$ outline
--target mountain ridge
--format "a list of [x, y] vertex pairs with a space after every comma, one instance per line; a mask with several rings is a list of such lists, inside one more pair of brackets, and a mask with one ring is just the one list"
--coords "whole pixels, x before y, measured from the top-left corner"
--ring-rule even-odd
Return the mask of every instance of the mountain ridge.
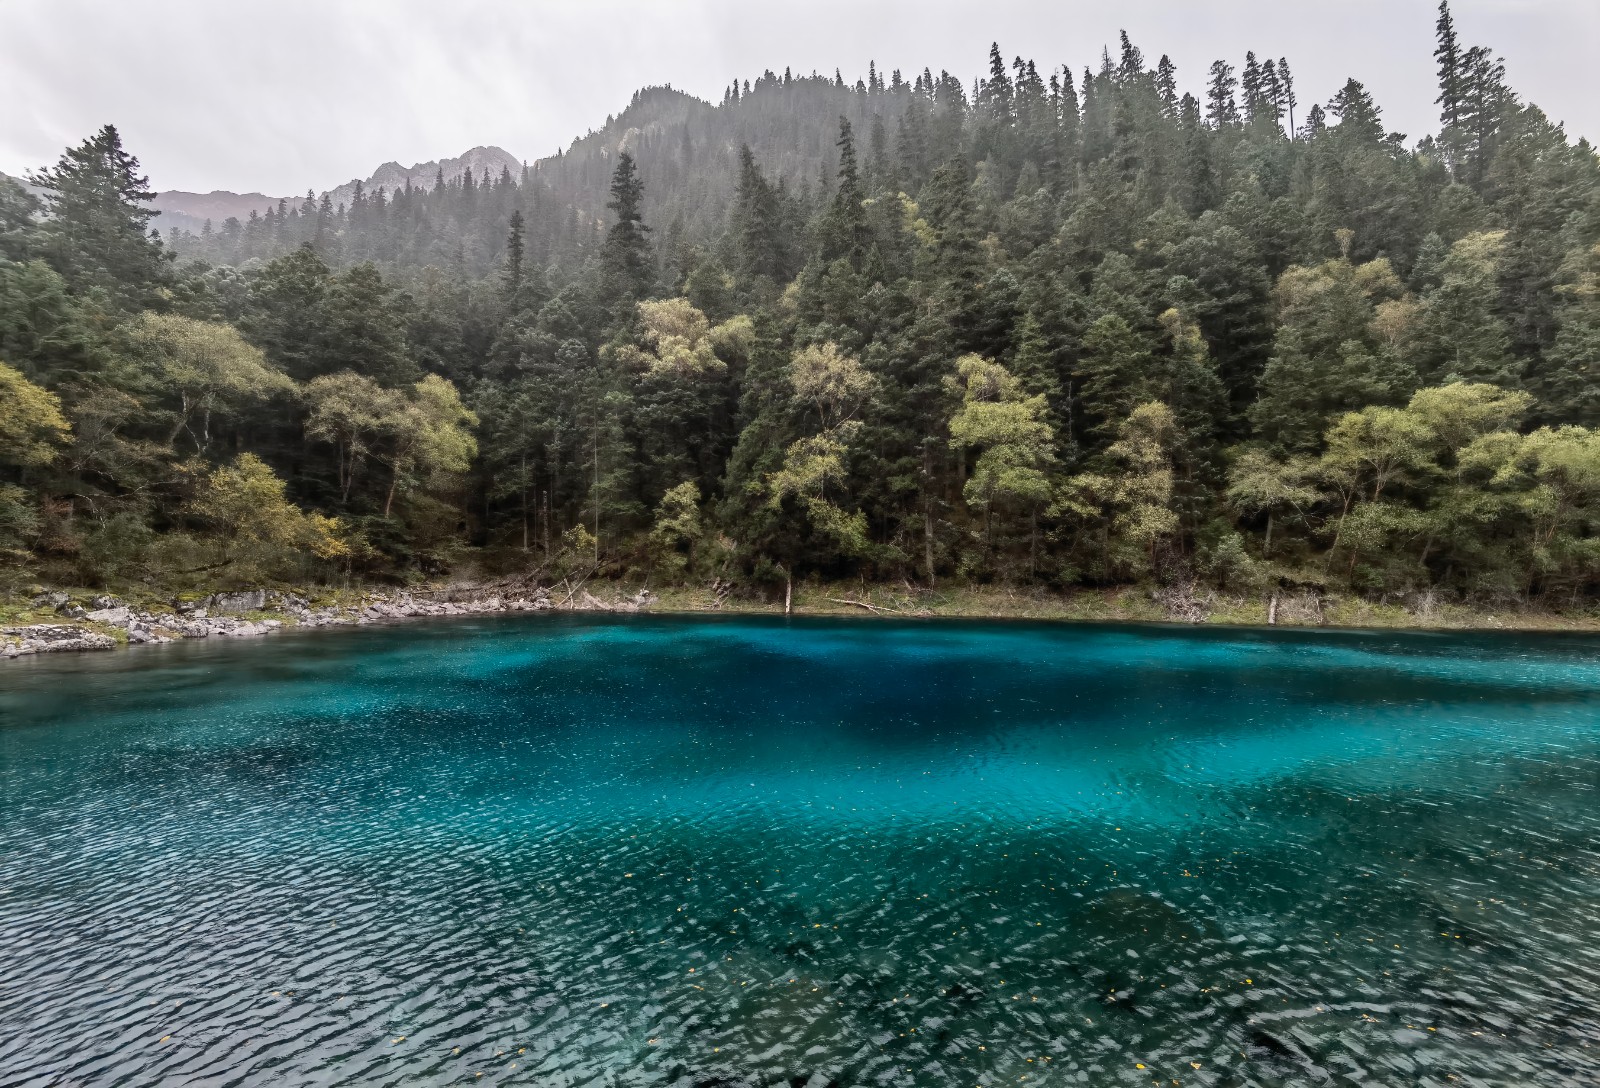
[[451, 158], [431, 160], [406, 167], [393, 160], [383, 163], [367, 179], [353, 179], [326, 192], [333, 204], [349, 203], [359, 183], [366, 193], [382, 188], [389, 192], [404, 188], [408, 182], [413, 187], [432, 188], [441, 173], [447, 183], [458, 179], [470, 167], [477, 178], [487, 171], [491, 177], [499, 175], [502, 170], [510, 170], [514, 176], [520, 175], [524, 162], [497, 145], [479, 145]]
[[[409, 183], [414, 187], [433, 187], [441, 173], [447, 183], [459, 179], [470, 166], [475, 177], [496, 176], [504, 169], [519, 175], [525, 163], [497, 145], [479, 145], [453, 157], [430, 160], [406, 167], [393, 159], [378, 166], [366, 179], [352, 179], [323, 192], [335, 207], [351, 202], [358, 186], [368, 194], [380, 188], [392, 193]], [[307, 196], [272, 196], [258, 192], [242, 193], [218, 189], [205, 194], [174, 189], [158, 192], [151, 206], [161, 214], [154, 223], [165, 233], [175, 229], [199, 233], [208, 219], [216, 230], [230, 217], [244, 221], [253, 212], [260, 215], [284, 202], [296, 211], [306, 203]]]

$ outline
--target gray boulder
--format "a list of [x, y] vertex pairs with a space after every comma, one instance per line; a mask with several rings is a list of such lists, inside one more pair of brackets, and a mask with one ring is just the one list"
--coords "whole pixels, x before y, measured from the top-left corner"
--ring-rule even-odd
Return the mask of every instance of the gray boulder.
[[234, 614], [265, 609], [266, 593], [262, 588], [235, 592], [214, 594], [207, 604], [211, 611], [227, 614]]

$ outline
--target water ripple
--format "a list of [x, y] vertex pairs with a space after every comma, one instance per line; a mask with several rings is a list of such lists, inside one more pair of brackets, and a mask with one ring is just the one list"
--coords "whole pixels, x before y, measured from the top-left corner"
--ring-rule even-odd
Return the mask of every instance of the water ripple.
[[0, 675], [0, 1085], [583, 1085], [724, 1088], [763, 1085], [1590, 1085], [1600, 1058], [1600, 668], [1588, 642], [1196, 633], [1031, 626], [622, 622], [544, 618], [342, 633], [251, 647], [175, 647], [113, 663], [57, 662]]

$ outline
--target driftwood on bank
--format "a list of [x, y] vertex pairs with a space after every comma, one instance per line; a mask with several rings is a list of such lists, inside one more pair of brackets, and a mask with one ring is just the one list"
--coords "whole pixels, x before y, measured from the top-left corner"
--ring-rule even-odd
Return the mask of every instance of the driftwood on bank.
[[830, 598], [823, 598], [830, 602], [863, 608], [874, 613], [890, 613], [898, 615], [904, 615], [903, 610], [873, 604], [859, 600]]

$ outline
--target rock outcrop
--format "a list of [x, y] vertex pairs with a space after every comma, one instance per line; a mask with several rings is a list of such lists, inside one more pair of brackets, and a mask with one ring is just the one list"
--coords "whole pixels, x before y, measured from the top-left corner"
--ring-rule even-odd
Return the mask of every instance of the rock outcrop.
[[10, 658], [41, 653], [104, 650], [114, 649], [118, 643], [113, 637], [71, 625], [42, 624], [29, 626], [0, 628], [0, 658]]

